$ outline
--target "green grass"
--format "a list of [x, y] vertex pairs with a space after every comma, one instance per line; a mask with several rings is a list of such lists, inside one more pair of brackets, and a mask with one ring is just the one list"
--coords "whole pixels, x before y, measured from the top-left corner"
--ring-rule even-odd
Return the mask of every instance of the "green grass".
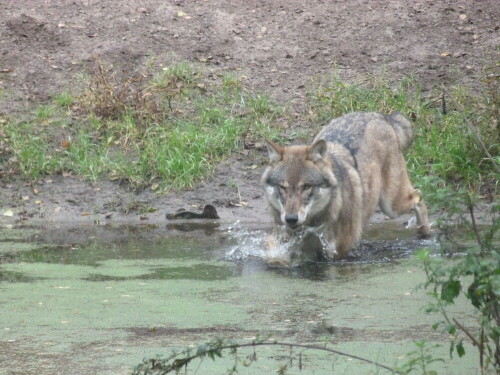
[[46, 174], [48, 174], [58, 170], [58, 158], [56, 158], [50, 147], [50, 137], [37, 129], [34, 129], [32, 123], [23, 123], [17, 124], [7, 123], [5, 133], [7, 137], [7, 142], [14, 155], [10, 160], [14, 164], [21, 174], [32, 180], [35, 180]]
[[[242, 147], [242, 139], [277, 138], [280, 129], [274, 123], [285, 111], [266, 95], [247, 93], [236, 76], [228, 76], [216, 81], [206, 80], [204, 74], [194, 66], [185, 62], [166, 67], [157, 72], [148, 72], [138, 78], [134, 75], [118, 79], [108, 67], [98, 61], [98, 65], [88, 76], [80, 96], [76, 98], [67, 93], [57, 95], [53, 102], [38, 107], [31, 119], [18, 123], [11, 121], [3, 125], [7, 141], [14, 155], [10, 163], [11, 170], [34, 180], [51, 173], [72, 172], [91, 181], [104, 177], [126, 181], [136, 188], [152, 186], [160, 190], [185, 188], [211, 173], [216, 163], [229, 155], [231, 151]], [[70, 113], [74, 105], [79, 112]]]
[[53, 113], [53, 107], [50, 105], [39, 105], [37, 109], [36, 110], [36, 118], [40, 121], [44, 122], [49, 120]]
[[[414, 140], [406, 155], [410, 174], [416, 186], [425, 190], [436, 188], [429, 181], [428, 175], [435, 177], [432, 181], [455, 186], [464, 186], [472, 190], [479, 189], [483, 183], [495, 184], [499, 177], [494, 165], [499, 166], [500, 136], [498, 132], [498, 98], [491, 93], [476, 96], [464, 87], [452, 87], [446, 88], [447, 113], [443, 115], [441, 97], [444, 88], [436, 88], [435, 92], [424, 94], [414, 77], [408, 77], [397, 82], [392, 82], [382, 77], [369, 77], [354, 83], [345, 84], [337, 74], [314, 82], [314, 89], [310, 90], [308, 103], [311, 122], [318, 124], [323, 124], [333, 117], [354, 111], [374, 111], [386, 113], [398, 111], [411, 118], [414, 125]], [[471, 124], [493, 158], [489, 158], [470, 129]]]
[[74, 104], [75, 100], [72, 95], [68, 92], [64, 92], [57, 95], [56, 95], [54, 99], [58, 106], [65, 108], [69, 108], [70, 107]]
[[[229, 74], [214, 80], [194, 65], [186, 62], [171, 64], [156, 71], [133, 72], [118, 78], [111, 67], [97, 60], [95, 64], [81, 80], [81, 94], [77, 96], [64, 92], [55, 96], [53, 102], [38, 105], [28, 120], [2, 122], [0, 132], [11, 155], [1, 155], [8, 170], [34, 180], [51, 173], [70, 172], [93, 181], [104, 177], [125, 181], [138, 188], [152, 186], [160, 190], [186, 188], [210, 174], [217, 163], [248, 142], [261, 142], [265, 139], [276, 139], [284, 129], [279, 128], [289, 114], [266, 94], [248, 92], [237, 75]], [[312, 82], [306, 105], [308, 110], [296, 120], [311, 126], [287, 129], [288, 138], [310, 139], [319, 128], [332, 118], [353, 111], [373, 111], [389, 113], [396, 110], [412, 118], [415, 129], [414, 143], [406, 153], [409, 169], [416, 186], [423, 189], [434, 189], [437, 180], [440, 185], [464, 186], [476, 192], [485, 183], [493, 185], [498, 181], [499, 147], [498, 121], [499, 99], [494, 80], [483, 95], [474, 95], [462, 87], [447, 87], [447, 113], [443, 114], [441, 106], [442, 87], [424, 94], [414, 76], [394, 82], [384, 77], [364, 77], [356, 82], [345, 83], [336, 72]], [[471, 123], [492, 157], [487, 155], [470, 129]]]

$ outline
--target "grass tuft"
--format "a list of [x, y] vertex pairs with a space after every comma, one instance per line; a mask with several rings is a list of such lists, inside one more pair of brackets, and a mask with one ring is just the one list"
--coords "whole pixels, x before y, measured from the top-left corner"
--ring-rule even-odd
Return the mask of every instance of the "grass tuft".
[[55, 96], [55, 101], [57, 105], [63, 108], [70, 108], [75, 102], [75, 100], [72, 95], [68, 92], [64, 92]]

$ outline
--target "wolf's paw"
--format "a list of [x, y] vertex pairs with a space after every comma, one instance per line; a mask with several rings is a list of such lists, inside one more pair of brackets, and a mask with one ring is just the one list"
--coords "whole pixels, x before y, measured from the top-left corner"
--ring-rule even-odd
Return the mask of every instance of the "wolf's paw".
[[289, 268], [291, 267], [291, 263], [289, 259], [279, 258], [267, 258], [266, 260], [265, 258], [266, 263], [269, 268]]
[[431, 226], [426, 225], [422, 225], [418, 227], [418, 234], [422, 236], [427, 237], [432, 235], [433, 231], [430, 227]]

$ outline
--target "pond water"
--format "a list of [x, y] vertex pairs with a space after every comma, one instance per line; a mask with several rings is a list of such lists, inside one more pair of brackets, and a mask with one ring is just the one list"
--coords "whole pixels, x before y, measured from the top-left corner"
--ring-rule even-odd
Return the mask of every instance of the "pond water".
[[[129, 374], [143, 358], [163, 355], [218, 338], [249, 342], [256, 337], [268, 337], [273, 340], [305, 344], [317, 344], [379, 362], [391, 367], [405, 363], [405, 353], [415, 350], [414, 341], [425, 340], [442, 346], [432, 350], [433, 355], [446, 359], [433, 365], [440, 374], [475, 374], [477, 366], [474, 347], [466, 346], [467, 356], [449, 361], [447, 337], [431, 328], [440, 316], [424, 314], [420, 308], [431, 301], [424, 290], [417, 287], [426, 279], [421, 266], [411, 255], [417, 248], [437, 247], [434, 240], [416, 240], [414, 231], [387, 224], [370, 227], [359, 250], [349, 260], [328, 264], [311, 264], [290, 269], [271, 269], [261, 260], [263, 239], [271, 229], [258, 224], [188, 222], [156, 226], [110, 226], [23, 228], [0, 228], [0, 374]], [[289, 363], [290, 349], [286, 347], [261, 347], [256, 349], [257, 361], [249, 367], [238, 366], [239, 374], [272, 374], [288, 363], [287, 374], [382, 374], [388, 372], [354, 359], [312, 350], [293, 350], [294, 362]], [[224, 359], [192, 364], [188, 373], [209, 374], [225, 374], [234, 363], [234, 357], [227, 355]], [[453, 315], [465, 322], [473, 322], [473, 312], [463, 300], [452, 308]], [[250, 349], [239, 353], [240, 361], [254, 350]]]

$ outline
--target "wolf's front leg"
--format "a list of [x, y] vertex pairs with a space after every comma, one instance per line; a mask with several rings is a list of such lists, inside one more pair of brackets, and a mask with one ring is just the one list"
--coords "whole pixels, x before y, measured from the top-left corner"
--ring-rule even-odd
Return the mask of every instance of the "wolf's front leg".
[[284, 253], [281, 245], [279, 240], [275, 234], [269, 234], [266, 238], [266, 246], [264, 259], [267, 264], [271, 267], [283, 268], [287, 268], [291, 266], [291, 259], [290, 254]]

